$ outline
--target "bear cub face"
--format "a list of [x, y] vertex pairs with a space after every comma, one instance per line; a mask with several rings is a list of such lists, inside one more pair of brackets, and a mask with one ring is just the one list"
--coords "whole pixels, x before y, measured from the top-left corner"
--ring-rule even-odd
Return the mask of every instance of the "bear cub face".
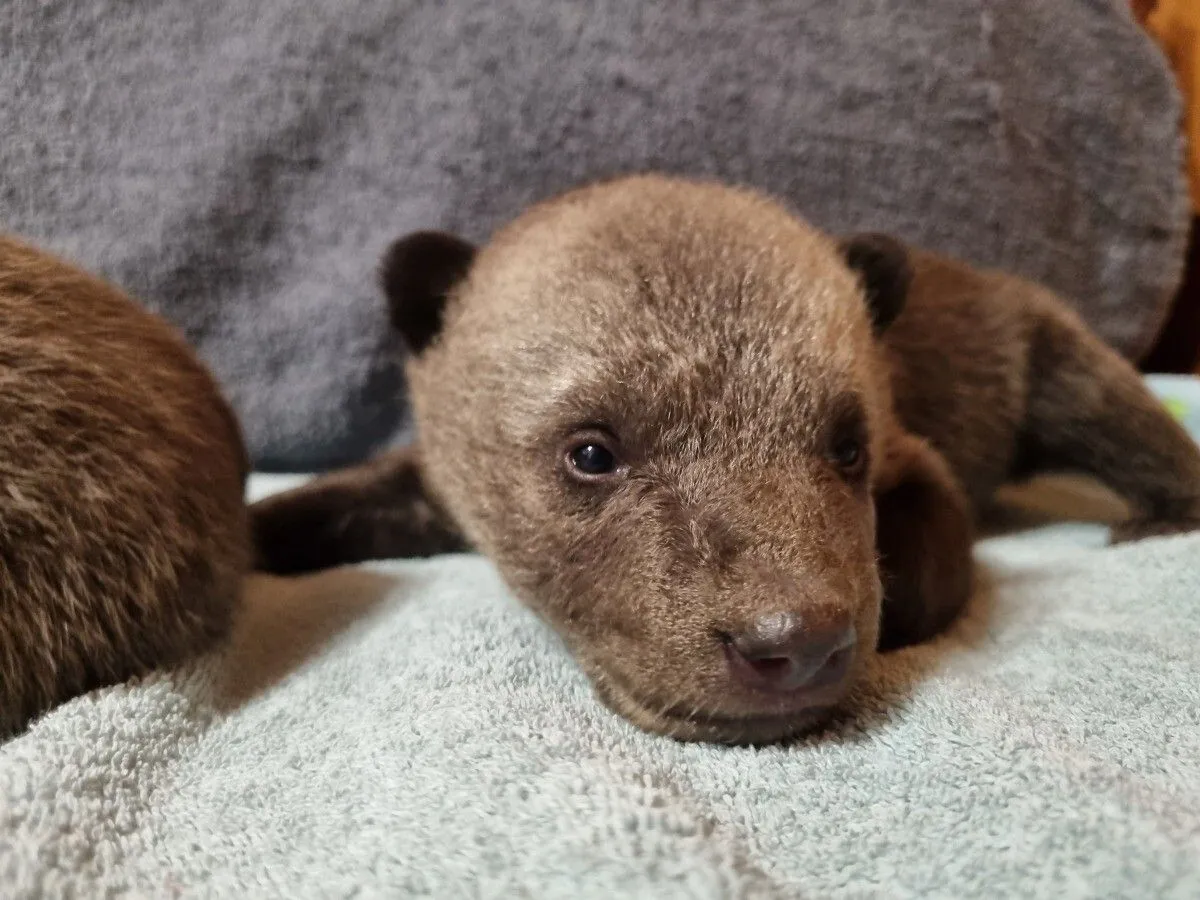
[[888, 379], [876, 338], [901, 309], [909, 272], [902, 248], [878, 236], [836, 243], [764, 198], [748, 192], [646, 176], [580, 189], [530, 209], [479, 250], [450, 235], [424, 231], [394, 243], [381, 273], [394, 322], [405, 338], [420, 460], [428, 487], [476, 547], [492, 559], [511, 588], [561, 635], [608, 705], [644, 728], [682, 738], [760, 743], [808, 728], [839, 704], [876, 648], [881, 604], [872, 485], [892, 424]]

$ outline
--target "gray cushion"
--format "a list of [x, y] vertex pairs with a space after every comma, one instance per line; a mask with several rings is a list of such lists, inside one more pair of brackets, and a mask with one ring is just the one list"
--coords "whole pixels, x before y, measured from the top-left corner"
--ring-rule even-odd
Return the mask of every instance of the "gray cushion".
[[584, 179], [647, 167], [718, 176], [767, 188], [830, 229], [873, 228], [1036, 278], [1067, 294], [1106, 338], [1133, 356], [1148, 349], [1178, 276], [1186, 218], [1178, 129], [1180, 106], [1164, 62], [1129, 17], [1125, 0], [966, 2], [962, 0], [842, 0], [835, 6], [750, 0], [719, 4], [653, 4], [619, 0], [585, 5], [506, 0], [417, 3], [412, 0], [73, 2], [0, 6], [0, 223], [106, 274], [181, 325], [215, 368], [242, 415], [259, 468], [314, 469], [356, 459], [406, 435], [400, 358], [373, 281], [376, 262], [388, 239], [411, 228], [446, 226], [479, 239], [528, 202]]

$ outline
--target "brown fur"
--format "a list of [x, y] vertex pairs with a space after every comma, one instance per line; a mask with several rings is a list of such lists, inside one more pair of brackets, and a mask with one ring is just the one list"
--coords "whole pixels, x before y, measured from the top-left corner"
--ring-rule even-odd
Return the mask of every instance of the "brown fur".
[[[435, 552], [457, 534], [492, 559], [513, 589], [560, 632], [611, 707], [645, 728], [685, 738], [766, 742], [818, 722], [844, 695], [846, 686], [798, 701], [755, 693], [731, 678], [720, 639], [779, 609], [809, 620], [850, 614], [859, 637], [854, 673], [875, 650], [924, 640], [947, 626], [968, 599], [973, 512], [1003, 482], [1045, 469], [1081, 468], [1125, 494], [1139, 512], [1129, 534], [1189, 529], [1200, 518], [1200, 451], [1147, 392], [1132, 368], [1087, 331], [1059, 300], [1032, 284], [868, 236], [835, 242], [756, 193], [650, 175], [583, 188], [530, 209], [469, 259], [452, 239], [426, 235], [398, 243], [383, 272], [398, 328], [417, 333], [407, 367], [419, 433], [417, 448], [307, 485], [256, 506], [263, 567], [288, 572], [334, 561]], [[615, 433], [628, 473], [603, 483], [582, 485], [562, 475], [570, 435], [595, 425]], [[356, 540], [357, 553], [334, 538], [380, 514], [418, 504], [438, 539]], [[829, 451], [858, 409], [871, 461], [863, 481], [843, 477]], [[458, 276], [459, 280], [419, 272], [420, 259]]]
[[0, 237], [0, 735], [22, 728], [33, 716], [74, 695], [179, 661], [210, 646], [227, 631], [248, 560], [249, 541], [243, 492], [248, 466], [238, 425], [209, 373], [167, 323], [138, 307], [116, 288], [9, 237]]

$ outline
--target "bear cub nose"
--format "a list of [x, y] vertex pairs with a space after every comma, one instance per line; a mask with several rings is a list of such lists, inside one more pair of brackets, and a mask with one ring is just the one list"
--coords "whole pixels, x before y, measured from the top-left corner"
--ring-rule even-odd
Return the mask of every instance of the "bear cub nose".
[[727, 635], [726, 652], [734, 673], [749, 686], [776, 692], [786, 692], [832, 686], [843, 680], [848, 673], [856, 641], [855, 629], [848, 615], [821, 615], [808, 618], [789, 612], [775, 612], [758, 617], [746, 631]]

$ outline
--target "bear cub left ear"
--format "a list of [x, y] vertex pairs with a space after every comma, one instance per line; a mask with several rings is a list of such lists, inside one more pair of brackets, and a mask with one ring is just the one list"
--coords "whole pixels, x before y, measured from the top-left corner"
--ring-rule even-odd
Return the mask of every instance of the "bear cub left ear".
[[410, 353], [418, 355], [430, 345], [441, 330], [447, 298], [454, 286], [465, 278], [476, 255], [476, 248], [462, 238], [441, 231], [419, 231], [393, 241], [385, 254], [379, 272], [380, 280], [388, 305], [392, 324], [400, 333]]
[[882, 334], [903, 310], [912, 278], [912, 271], [907, 250], [902, 243], [888, 235], [877, 233], [859, 233], [842, 238], [839, 243], [842, 254], [848, 267], [858, 275], [864, 290], [866, 301], [876, 336]]

